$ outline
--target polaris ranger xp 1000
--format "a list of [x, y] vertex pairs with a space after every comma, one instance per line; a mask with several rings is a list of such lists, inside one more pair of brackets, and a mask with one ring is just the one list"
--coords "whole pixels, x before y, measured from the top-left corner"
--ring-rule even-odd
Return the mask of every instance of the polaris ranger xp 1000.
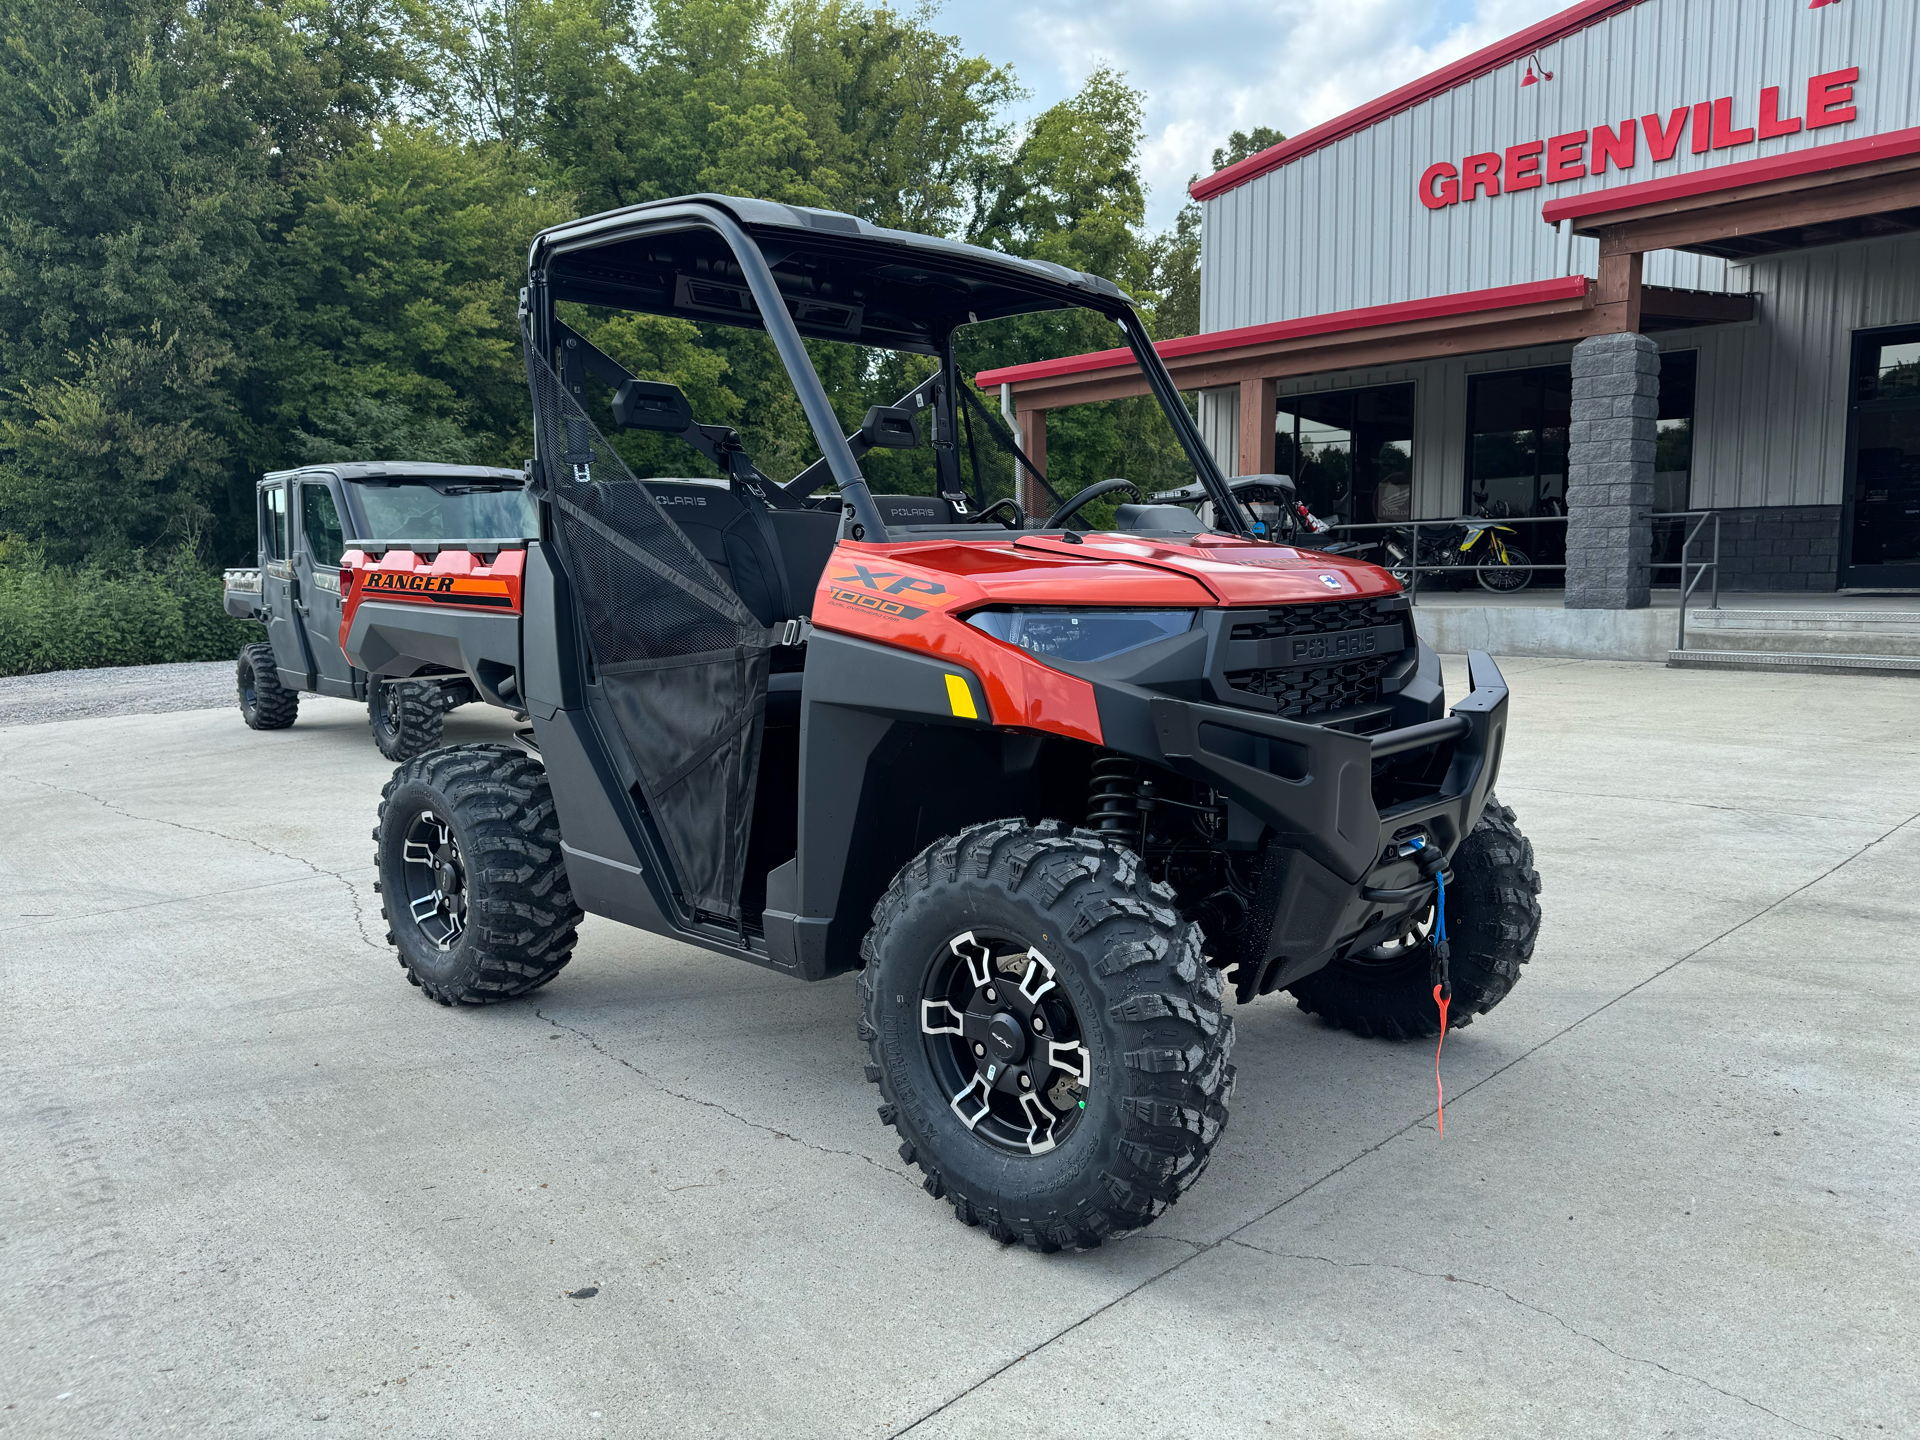
[[301, 692], [366, 701], [375, 743], [384, 755], [398, 762], [438, 745], [447, 711], [478, 698], [467, 678], [454, 671], [441, 677], [386, 682], [349, 662], [342, 649], [341, 561], [347, 547], [378, 537], [415, 542], [489, 544], [478, 537], [504, 535], [519, 540], [533, 534], [535, 515], [522, 472], [488, 467], [418, 462], [371, 462], [319, 465], [265, 475], [257, 484], [257, 565], [224, 572], [224, 607], [230, 615], [263, 623], [268, 639], [243, 648], [237, 663], [237, 696], [244, 723], [256, 730], [285, 729], [296, 721]]
[[[375, 546], [349, 552], [343, 641], [359, 666], [383, 676], [459, 667], [486, 697], [529, 712], [529, 748], [457, 745], [402, 764], [385, 790], [375, 834], [384, 912], [406, 977], [441, 1004], [501, 1001], [543, 986], [567, 964], [584, 910], [808, 980], [859, 970], [860, 1029], [883, 1120], [961, 1220], [1041, 1250], [1087, 1245], [1150, 1221], [1197, 1179], [1220, 1132], [1233, 1082], [1224, 977], [1242, 1002], [1285, 988], [1303, 1008], [1365, 1035], [1428, 1037], [1486, 1011], [1508, 994], [1540, 920], [1530, 846], [1492, 794], [1506, 736], [1508, 689], [1485, 654], [1469, 657], [1470, 693], [1448, 707], [1435, 654], [1417, 639], [1401, 588], [1379, 567], [1261, 535], [1230, 491], [1125, 295], [1104, 279], [814, 210], [706, 196], [638, 206], [553, 228], [534, 239], [522, 313], [536, 422], [539, 535], [524, 544]], [[1104, 332], [1131, 354], [1139, 389], [1111, 415], [1135, 476], [1094, 480], [1039, 518], [987, 495], [981, 440], [1006, 439], [959, 373], [962, 357], [1087, 347]], [[792, 474], [778, 482], [732, 428], [700, 422], [683, 391], [615, 360], [632, 312], [743, 329], [784, 368], [796, 403], [788, 432], [767, 423]], [[922, 378], [844, 435], [820, 376]], [[1050, 461], [1019, 457], [1036, 480], [1072, 472], [1073, 424], [1061, 419]], [[1147, 496], [1197, 482], [1211, 500], [1208, 518]], [[793, 472], [798, 432], [819, 454]]]

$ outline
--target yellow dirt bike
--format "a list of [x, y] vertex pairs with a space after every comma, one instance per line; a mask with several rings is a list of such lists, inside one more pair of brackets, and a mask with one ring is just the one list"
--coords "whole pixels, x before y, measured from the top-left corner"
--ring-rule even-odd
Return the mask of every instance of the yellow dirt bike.
[[1415, 569], [1412, 561], [1418, 536], [1419, 565], [1424, 575], [1431, 568], [1441, 573], [1434, 578], [1451, 587], [1462, 584], [1462, 572], [1443, 568], [1472, 564], [1480, 586], [1493, 593], [1513, 593], [1529, 586], [1532, 576], [1531, 557], [1504, 539], [1516, 530], [1487, 516], [1465, 517], [1444, 528], [1423, 526], [1418, 532], [1399, 530], [1386, 533], [1384, 564], [1405, 587], [1411, 583]]

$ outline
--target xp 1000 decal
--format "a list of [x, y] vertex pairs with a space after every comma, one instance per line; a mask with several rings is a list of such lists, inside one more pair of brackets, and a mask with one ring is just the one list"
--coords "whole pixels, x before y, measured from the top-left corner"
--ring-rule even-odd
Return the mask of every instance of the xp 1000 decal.
[[830, 599], [835, 603], [899, 619], [916, 619], [928, 613], [925, 607], [912, 605], [909, 598], [916, 596], [934, 597], [946, 594], [948, 589], [940, 583], [903, 572], [853, 563], [846, 574], [830, 575], [828, 588]]

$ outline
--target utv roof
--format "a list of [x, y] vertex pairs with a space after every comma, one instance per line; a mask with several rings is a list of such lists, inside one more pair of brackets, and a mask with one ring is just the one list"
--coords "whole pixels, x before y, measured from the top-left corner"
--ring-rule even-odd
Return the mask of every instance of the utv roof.
[[517, 484], [524, 482], [525, 473], [517, 469], [432, 462], [371, 461], [315, 464], [268, 473], [262, 481], [274, 481], [298, 475], [319, 472], [331, 473], [346, 481], [389, 481], [394, 480], [511, 482]]
[[758, 244], [803, 334], [893, 348], [924, 349], [955, 323], [1084, 305], [1111, 312], [1132, 302], [1112, 281], [1043, 261], [1025, 259], [950, 240], [876, 226], [851, 215], [740, 197], [697, 195], [631, 206], [555, 226], [536, 235], [529, 250], [530, 277], [547, 281], [552, 298], [757, 327], [757, 314], [715, 221], [732, 222]]

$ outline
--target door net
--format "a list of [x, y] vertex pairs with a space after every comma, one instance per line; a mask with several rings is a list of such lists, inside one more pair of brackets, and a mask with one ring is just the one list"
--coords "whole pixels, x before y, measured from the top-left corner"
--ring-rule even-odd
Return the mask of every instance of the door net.
[[552, 501], [555, 540], [585, 627], [596, 681], [689, 907], [736, 921], [750, 831], [772, 636], [670, 518], [602, 436], [547, 363], [530, 349], [528, 363], [545, 497]]

